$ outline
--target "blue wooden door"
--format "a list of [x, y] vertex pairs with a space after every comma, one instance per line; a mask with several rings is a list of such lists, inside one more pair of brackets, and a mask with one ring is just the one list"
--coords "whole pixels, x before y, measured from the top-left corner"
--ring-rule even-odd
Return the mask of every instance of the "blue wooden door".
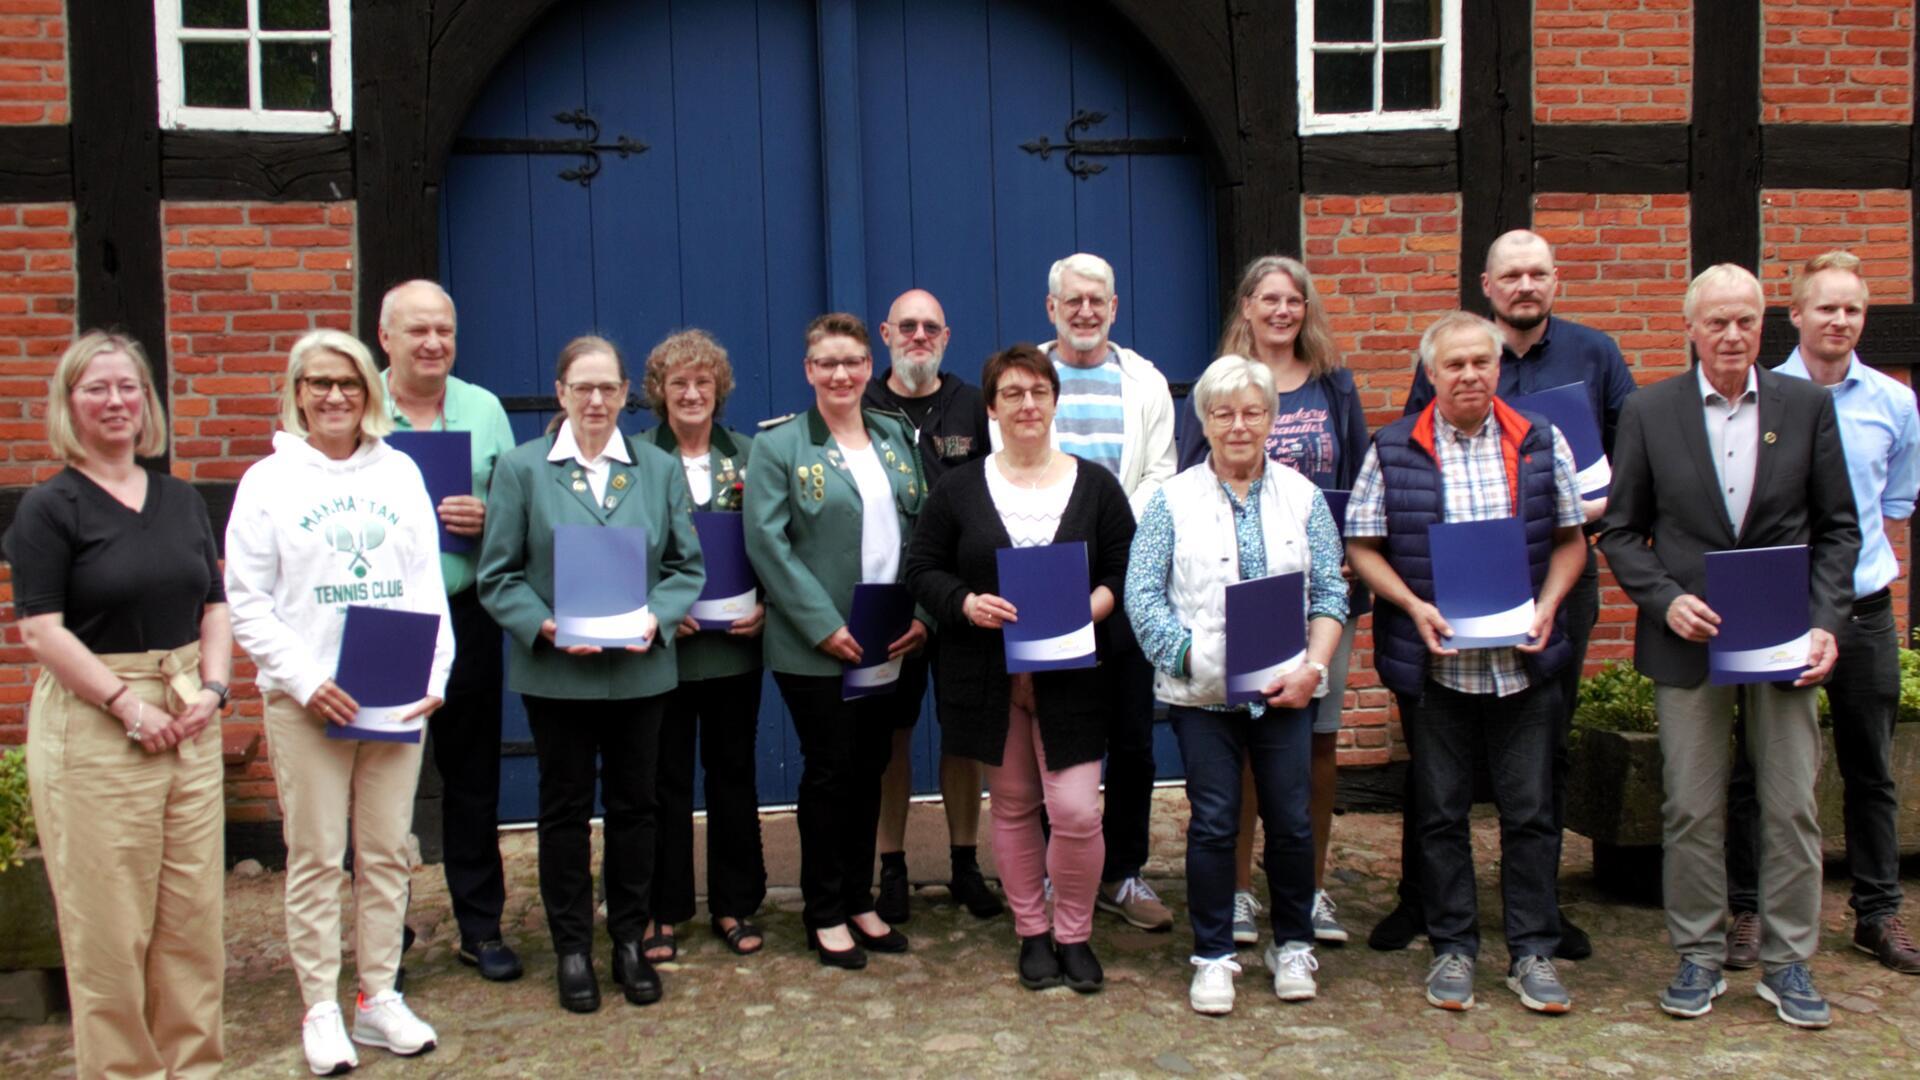
[[[878, 324], [895, 294], [919, 285], [939, 295], [955, 330], [947, 366], [973, 382], [986, 355], [1008, 343], [1052, 337], [1044, 315], [1045, 273], [1053, 260], [1076, 249], [1098, 252], [1116, 265], [1122, 302], [1115, 338], [1153, 359], [1175, 380], [1195, 377], [1210, 354], [1218, 308], [1211, 190], [1197, 152], [1068, 156], [1068, 140], [1133, 140], [1132, 147], [1174, 149], [1195, 130], [1147, 49], [1100, 19], [1080, 19], [1053, 4], [986, 0], [577, 0], [548, 15], [496, 72], [469, 114], [447, 170], [440, 223], [442, 277], [460, 307], [459, 373], [502, 396], [520, 438], [533, 438], [552, 415], [552, 361], [567, 339], [592, 331], [613, 338], [636, 370], [653, 343], [680, 326], [706, 327], [729, 349], [738, 385], [722, 419], [737, 428], [808, 405], [800, 331], [815, 313], [842, 307]], [[787, 716], [769, 679], [759, 728], [762, 801], [792, 802], [800, 763]], [[533, 818], [535, 772], [521, 703], [509, 694], [502, 813], [507, 821]], [[915, 744], [916, 789], [937, 787], [937, 729], [923, 722]], [[650, 427], [652, 416], [634, 411], [623, 427]]]

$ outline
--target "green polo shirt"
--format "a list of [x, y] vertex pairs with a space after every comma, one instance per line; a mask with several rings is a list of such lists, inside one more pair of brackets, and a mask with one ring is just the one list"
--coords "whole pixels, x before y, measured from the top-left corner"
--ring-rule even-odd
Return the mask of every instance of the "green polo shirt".
[[[442, 431], [465, 431], [470, 433], [474, 494], [485, 501], [496, 459], [516, 446], [516, 441], [505, 410], [496, 396], [484, 388], [450, 375], [447, 381], [440, 422], [431, 430]], [[479, 540], [476, 536], [473, 550], [465, 553], [442, 553], [441, 560], [447, 593], [453, 596], [475, 585]], [[414, 430], [406, 414], [400, 411], [390, 391], [386, 396], [389, 413], [397, 430]], [[389, 369], [382, 372], [383, 383], [391, 384]]]

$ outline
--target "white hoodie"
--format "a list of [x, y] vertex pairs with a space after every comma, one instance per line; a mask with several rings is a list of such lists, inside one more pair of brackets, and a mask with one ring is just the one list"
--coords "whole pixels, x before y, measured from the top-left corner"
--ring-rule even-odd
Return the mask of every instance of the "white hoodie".
[[235, 638], [257, 665], [260, 691], [280, 690], [304, 705], [334, 673], [348, 604], [438, 614], [440, 622], [428, 695], [443, 698], [454, 655], [454, 643], [440, 565], [437, 515], [414, 460], [376, 439], [368, 439], [346, 460], [334, 461], [298, 437], [281, 430], [273, 436], [274, 452], [248, 469], [239, 484], [226, 533], [226, 587]]

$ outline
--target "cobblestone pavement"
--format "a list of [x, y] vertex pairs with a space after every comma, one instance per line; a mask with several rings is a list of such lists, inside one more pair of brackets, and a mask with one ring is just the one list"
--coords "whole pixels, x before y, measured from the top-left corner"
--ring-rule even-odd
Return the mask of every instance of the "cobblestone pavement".
[[[1658, 1012], [1653, 997], [1674, 968], [1657, 909], [1617, 903], [1596, 893], [1588, 844], [1569, 834], [1564, 880], [1573, 918], [1591, 932], [1599, 950], [1589, 962], [1561, 965], [1576, 1011], [1557, 1019], [1526, 1013], [1502, 984], [1495, 823], [1483, 813], [1475, 827], [1485, 942], [1476, 1009], [1459, 1015], [1428, 1008], [1419, 990], [1429, 956], [1422, 945], [1391, 955], [1367, 950], [1364, 933], [1390, 906], [1398, 864], [1398, 817], [1354, 814], [1336, 819], [1330, 886], [1355, 941], [1320, 953], [1320, 996], [1311, 1003], [1284, 1006], [1271, 995], [1257, 946], [1243, 953], [1237, 1010], [1227, 1018], [1198, 1017], [1186, 1005], [1191, 935], [1182, 919], [1171, 934], [1146, 934], [1101, 914], [1094, 942], [1109, 974], [1105, 993], [1085, 998], [1063, 988], [1031, 994], [1014, 981], [1015, 940], [1008, 916], [981, 923], [955, 907], [938, 884], [917, 891], [909, 956], [875, 956], [864, 973], [824, 970], [802, 949], [797, 890], [775, 889], [762, 916], [772, 940], [765, 954], [736, 959], [698, 923], [682, 926], [681, 959], [663, 968], [667, 999], [645, 1010], [628, 1007], [608, 981], [604, 941], [596, 959], [607, 1000], [597, 1015], [560, 1012], [553, 998], [553, 963], [537, 903], [532, 835], [507, 834], [510, 939], [528, 962], [527, 978], [509, 985], [485, 984], [453, 959], [457, 936], [438, 869], [416, 873], [412, 920], [422, 938], [408, 957], [409, 1001], [441, 1034], [438, 1051], [410, 1061], [362, 1048], [362, 1074], [372, 1076], [1124, 1077], [1289, 1075], [1460, 1077], [1505, 1076], [1914, 1076], [1920, 1068], [1920, 978], [1896, 976], [1851, 949], [1844, 877], [1830, 863], [1816, 980], [1835, 1005], [1835, 1026], [1821, 1033], [1789, 1030], [1754, 993], [1757, 972], [1731, 973], [1731, 990], [1707, 1019], [1679, 1023]], [[298, 1038], [299, 1005], [284, 941], [278, 874], [237, 872], [228, 883], [228, 1055], [235, 1076], [305, 1076]], [[73, 1074], [66, 1026], [0, 1024], [0, 1075], [17, 1078]], [[1184, 799], [1177, 789], [1160, 792], [1149, 876], [1180, 915]], [[790, 835], [769, 819], [769, 838]]]

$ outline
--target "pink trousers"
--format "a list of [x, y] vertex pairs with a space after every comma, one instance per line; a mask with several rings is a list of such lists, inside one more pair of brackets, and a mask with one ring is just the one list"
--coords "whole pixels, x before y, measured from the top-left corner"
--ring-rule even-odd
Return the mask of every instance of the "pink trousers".
[[[1027, 938], [1049, 931], [1044, 891], [1048, 877], [1054, 890], [1053, 937], [1060, 943], [1084, 942], [1090, 938], [1096, 894], [1105, 853], [1099, 797], [1100, 765], [1098, 759], [1055, 772], [1047, 769], [1036, 718], [1028, 709], [1017, 703], [1010, 710], [1009, 730], [1000, 766], [987, 768], [991, 796], [995, 861], [1018, 934]], [[1051, 844], [1042, 833], [1041, 815], [1043, 804], [1051, 829]]]

